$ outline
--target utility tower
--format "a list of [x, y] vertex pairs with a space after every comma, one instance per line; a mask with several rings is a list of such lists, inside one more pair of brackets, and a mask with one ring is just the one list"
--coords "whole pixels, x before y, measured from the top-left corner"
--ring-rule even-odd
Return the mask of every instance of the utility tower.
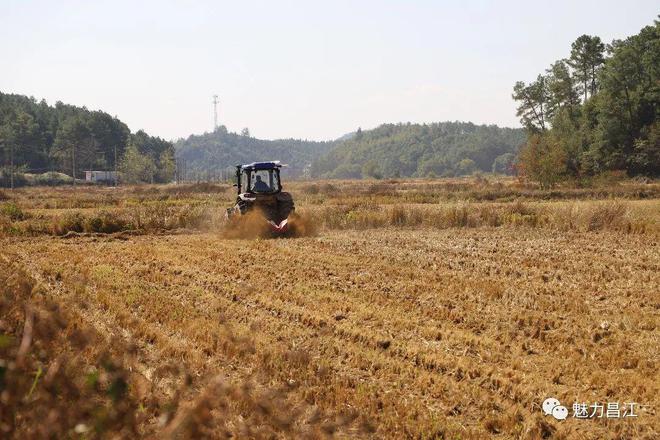
[[218, 126], [217, 113], [217, 106], [219, 102], [218, 95], [213, 95], [213, 102], [212, 100], [214, 107], [214, 131], [217, 130]]

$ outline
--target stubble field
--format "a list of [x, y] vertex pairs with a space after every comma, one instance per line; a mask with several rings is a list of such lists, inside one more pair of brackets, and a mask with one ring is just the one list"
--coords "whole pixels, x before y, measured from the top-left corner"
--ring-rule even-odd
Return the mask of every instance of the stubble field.
[[[354, 438], [658, 438], [658, 309], [660, 305], [659, 185], [628, 182], [596, 188], [544, 191], [512, 182], [481, 180], [293, 183], [289, 188], [306, 220], [314, 225], [305, 236], [283, 239], [228, 239], [222, 228], [222, 208], [232, 202], [231, 188], [219, 185], [135, 188], [29, 189], [3, 193], [0, 247], [2, 397], [0, 429], [10, 437], [121, 437]], [[570, 409], [572, 402], [636, 402], [635, 417], [556, 420], [541, 413], [541, 402], [554, 396]]]

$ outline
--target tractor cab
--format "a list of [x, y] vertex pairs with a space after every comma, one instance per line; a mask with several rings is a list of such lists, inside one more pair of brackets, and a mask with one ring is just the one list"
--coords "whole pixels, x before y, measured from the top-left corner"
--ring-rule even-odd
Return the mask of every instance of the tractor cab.
[[282, 189], [280, 178], [280, 169], [283, 165], [278, 161], [272, 161], [270, 162], [256, 162], [249, 164], [236, 166], [236, 173], [238, 194], [248, 193], [253, 194], [278, 194]]

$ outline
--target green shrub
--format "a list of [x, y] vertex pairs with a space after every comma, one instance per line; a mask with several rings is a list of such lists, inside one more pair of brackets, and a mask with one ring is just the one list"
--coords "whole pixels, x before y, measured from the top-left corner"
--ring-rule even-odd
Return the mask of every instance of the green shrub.
[[[5, 187], [9, 187], [12, 183], [12, 175], [11, 171], [9, 167], [2, 167], [0, 170], [0, 186]], [[28, 182], [24, 173], [19, 170], [15, 170], [13, 174], [13, 186], [18, 187], [27, 186]]]
[[64, 215], [53, 220], [52, 230], [53, 234], [58, 235], [64, 235], [70, 232], [75, 232], [79, 233], [84, 231], [85, 219], [81, 213], [76, 212], [64, 214]]
[[46, 172], [46, 173], [35, 175], [34, 180], [34, 185], [52, 186], [56, 186], [60, 185], [71, 184], [73, 180], [71, 177], [65, 174], [56, 172]]
[[107, 233], [114, 233], [130, 229], [130, 223], [123, 219], [116, 213], [111, 213], [106, 211], [102, 211], [94, 215], [85, 219], [83, 227], [84, 232]]
[[12, 202], [8, 202], [0, 205], [0, 214], [8, 218], [13, 221], [17, 221], [24, 220], [27, 216], [21, 209], [19, 206]]

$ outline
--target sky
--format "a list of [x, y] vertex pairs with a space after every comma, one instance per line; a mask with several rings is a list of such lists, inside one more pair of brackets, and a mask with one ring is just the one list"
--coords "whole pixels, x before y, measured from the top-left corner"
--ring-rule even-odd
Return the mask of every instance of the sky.
[[330, 140], [361, 127], [366, 130], [387, 122], [432, 122], [454, 120], [514, 127], [520, 126], [510, 94], [516, 80], [531, 81], [554, 61], [569, 56], [571, 42], [582, 34], [599, 35], [605, 42], [626, 37], [653, 23], [660, 10], [658, 0], [452, 1], [229, 1], [56, 1], [0, 0], [0, 92], [29, 95], [52, 104], [59, 101], [113, 114], [131, 127], [171, 140], [213, 130], [212, 94], [219, 95], [219, 123], [236, 132], [248, 127], [252, 136], [266, 139], [287, 138]]

